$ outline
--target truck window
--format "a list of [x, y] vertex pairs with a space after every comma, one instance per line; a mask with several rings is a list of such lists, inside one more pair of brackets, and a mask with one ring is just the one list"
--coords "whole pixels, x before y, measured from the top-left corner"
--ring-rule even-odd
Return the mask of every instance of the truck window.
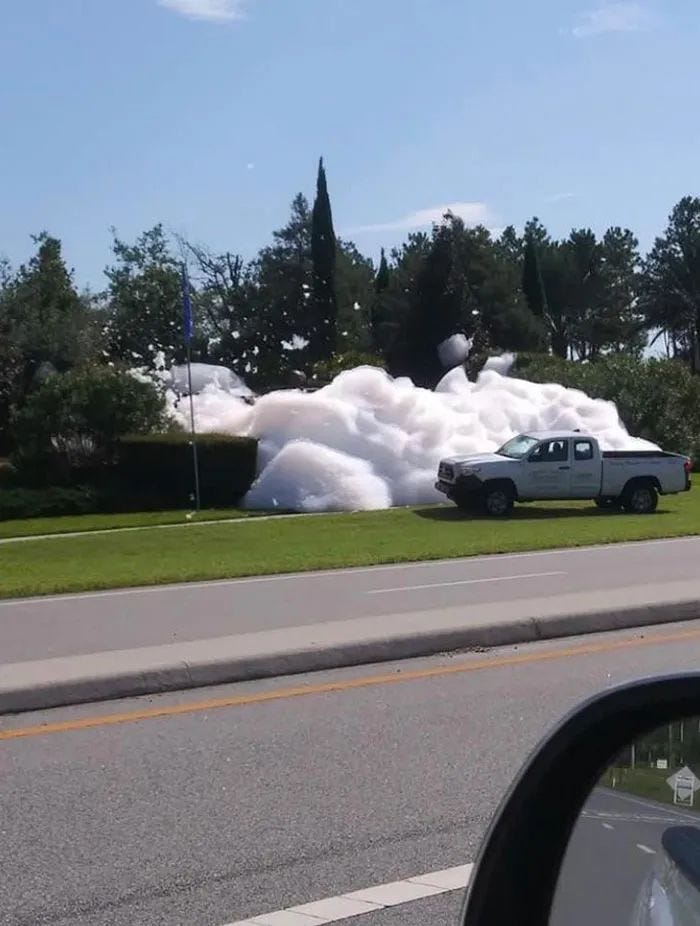
[[584, 461], [593, 459], [593, 444], [589, 441], [576, 441], [574, 449], [574, 457], [576, 461]]
[[554, 440], [542, 444], [533, 452], [529, 458], [529, 462], [536, 462], [540, 463], [544, 462], [555, 463], [565, 462], [568, 458], [568, 442], [564, 440]]

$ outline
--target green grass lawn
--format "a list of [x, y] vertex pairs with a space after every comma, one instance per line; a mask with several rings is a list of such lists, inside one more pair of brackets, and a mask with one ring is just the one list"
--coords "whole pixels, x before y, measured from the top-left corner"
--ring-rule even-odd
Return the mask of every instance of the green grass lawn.
[[648, 767], [626, 768], [617, 768], [613, 767], [607, 770], [601, 781], [603, 786], [642, 798], [662, 803], [673, 804], [673, 789], [667, 784], [666, 779], [672, 774], [673, 770], [662, 770]]
[[589, 503], [559, 503], [518, 506], [512, 519], [497, 521], [466, 516], [451, 506], [291, 518], [203, 525], [189, 524], [179, 529], [142, 531], [35, 540], [0, 545], [0, 598], [308, 570], [391, 563], [681, 536], [700, 533], [700, 492], [662, 499], [658, 513], [650, 516], [633, 516], [600, 512]]
[[45, 534], [56, 534], [133, 527], [144, 527], [168, 524], [184, 524], [200, 521], [239, 519], [266, 513], [245, 511], [234, 509], [212, 509], [200, 511], [196, 516], [183, 510], [160, 511], [114, 514], [97, 514], [19, 519], [0, 521], [0, 538], [21, 537]]

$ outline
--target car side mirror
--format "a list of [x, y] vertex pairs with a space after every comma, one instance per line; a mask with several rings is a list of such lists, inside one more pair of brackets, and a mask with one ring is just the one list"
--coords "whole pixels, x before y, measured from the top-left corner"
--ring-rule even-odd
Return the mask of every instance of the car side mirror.
[[700, 672], [637, 682], [599, 695], [572, 712], [534, 751], [501, 803], [478, 854], [464, 900], [461, 921], [466, 926], [575, 926], [594, 923], [598, 926], [683, 926], [700, 922]]

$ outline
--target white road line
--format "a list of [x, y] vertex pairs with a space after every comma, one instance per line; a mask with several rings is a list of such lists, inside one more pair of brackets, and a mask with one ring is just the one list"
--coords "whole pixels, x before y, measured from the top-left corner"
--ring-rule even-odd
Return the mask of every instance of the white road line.
[[643, 844], [636, 844], [636, 847], [646, 854], [655, 855], [656, 851], [647, 846]]
[[[28, 604], [37, 604], [115, 596], [173, 593], [180, 594], [183, 590], [222, 587], [237, 585], [304, 580], [349, 575], [442, 567], [454, 567], [484, 563], [498, 563], [516, 559], [568, 555], [606, 554], [613, 550], [623, 551], [654, 546], [674, 544], [699, 543], [700, 536], [692, 536], [646, 541], [604, 544], [594, 546], [561, 548], [509, 554], [498, 553], [469, 557], [429, 560], [361, 567], [354, 567], [225, 579], [217, 579], [146, 586], [90, 592], [37, 596], [0, 600], [0, 608]], [[251, 521], [260, 520], [254, 517]]]
[[[629, 794], [612, 789], [604, 789], [610, 794], [623, 801], [640, 805], [647, 809], [658, 810], [673, 817], [682, 819], [697, 825], [698, 821], [698, 815], [679, 811], [672, 807], [663, 805], [659, 802], [650, 801], [635, 797]], [[649, 817], [645, 820], [641, 815], [638, 819], [648, 822], [669, 822], [667, 818], [658, 817], [656, 818]], [[610, 817], [623, 815], [608, 814]]]
[[611, 824], [607, 823], [604, 823], [602, 824], [603, 828], [604, 828], [608, 830], [614, 830], [614, 828]]
[[567, 575], [567, 573], [562, 571], [547, 572], [500, 576], [443, 582], [387, 588], [366, 591], [365, 594], [373, 595], [445, 587], [478, 584], [501, 582]]
[[401, 881], [391, 882], [306, 904], [299, 905], [227, 924], [225, 926], [319, 926], [323, 924], [332, 923], [425, 898], [465, 888], [471, 875], [473, 863], [416, 876]]

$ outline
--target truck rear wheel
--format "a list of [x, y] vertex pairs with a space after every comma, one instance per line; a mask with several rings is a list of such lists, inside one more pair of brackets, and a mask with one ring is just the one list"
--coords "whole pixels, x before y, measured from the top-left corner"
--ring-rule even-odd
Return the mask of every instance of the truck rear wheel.
[[514, 506], [514, 500], [511, 494], [506, 488], [486, 488], [482, 498], [482, 504], [484, 512], [488, 515], [494, 517], [505, 517], [511, 514]]
[[640, 483], [634, 484], [627, 488], [622, 498], [622, 507], [627, 513], [636, 514], [648, 514], [652, 513], [656, 510], [658, 503], [658, 494], [655, 488], [648, 484]]

